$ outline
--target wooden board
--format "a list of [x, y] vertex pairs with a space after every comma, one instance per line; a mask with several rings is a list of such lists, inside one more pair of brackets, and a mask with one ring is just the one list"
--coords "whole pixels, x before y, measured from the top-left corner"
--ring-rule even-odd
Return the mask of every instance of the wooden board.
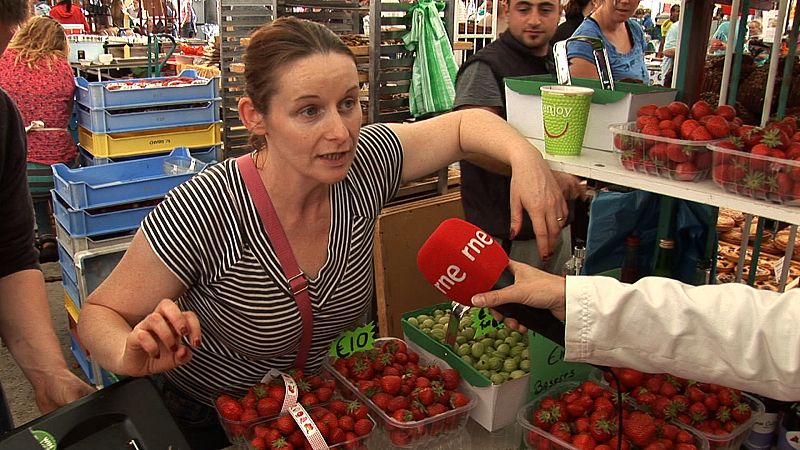
[[464, 51], [469, 50], [473, 50], [474, 48], [474, 43], [469, 41], [456, 41], [453, 45], [453, 50], [460, 50]]
[[416, 255], [424, 242], [444, 219], [455, 217], [464, 218], [460, 198], [460, 191], [387, 208], [383, 210], [378, 219], [374, 233], [374, 266], [375, 276], [378, 326], [380, 335], [402, 337], [400, 318], [405, 312], [446, 301], [445, 297], [429, 285], [417, 268]]
[[[356, 56], [367, 56], [369, 53], [369, 45], [359, 45], [357, 46], [348, 46], [351, 52]], [[239, 43], [243, 46], [248, 46], [250, 42], [250, 37], [246, 38], [241, 38]]]
[[245, 71], [245, 64], [243, 63], [231, 63], [229, 67], [231, 72], [236, 73], [242, 73], [242, 75]]

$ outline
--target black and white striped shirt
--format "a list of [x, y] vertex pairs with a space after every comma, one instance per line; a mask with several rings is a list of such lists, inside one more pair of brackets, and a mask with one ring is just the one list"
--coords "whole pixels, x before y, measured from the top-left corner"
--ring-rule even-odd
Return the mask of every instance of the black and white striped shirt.
[[[194, 350], [190, 363], [166, 373], [168, 379], [198, 400], [212, 405], [214, 395], [223, 391], [242, 392], [257, 381], [272, 368], [286, 370], [292, 366], [302, 333], [302, 321], [285, 277], [234, 159], [230, 159], [212, 167], [171, 191], [166, 198], [143, 222], [142, 229], [156, 255], [187, 287], [185, 294], [177, 300], [182, 309], [194, 311], [198, 315], [203, 335], [201, 348]], [[372, 257], [374, 224], [383, 205], [396, 193], [400, 183], [403, 156], [400, 141], [388, 127], [378, 124], [365, 127], [360, 132], [357, 153], [347, 177], [330, 188], [331, 225], [327, 260], [316, 279], [310, 279], [309, 291], [313, 309], [314, 333], [306, 370], [315, 370], [320, 366], [332, 340], [345, 330], [352, 328], [365, 313], [374, 291]]]

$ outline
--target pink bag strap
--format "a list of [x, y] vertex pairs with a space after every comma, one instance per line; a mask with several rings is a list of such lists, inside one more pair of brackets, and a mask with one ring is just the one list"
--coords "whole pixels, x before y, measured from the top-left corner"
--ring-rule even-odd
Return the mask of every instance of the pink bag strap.
[[307, 279], [299, 267], [265, 186], [260, 177], [251, 154], [249, 153], [237, 158], [237, 165], [243, 177], [247, 189], [254, 201], [255, 206], [264, 226], [265, 231], [275, 250], [284, 274], [289, 283], [290, 289], [298, 308], [303, 324], [300, 347], [295, 360], [294, 366], [303, 369], [306, 363], [312, 340], [313, 332], [313, 317]]

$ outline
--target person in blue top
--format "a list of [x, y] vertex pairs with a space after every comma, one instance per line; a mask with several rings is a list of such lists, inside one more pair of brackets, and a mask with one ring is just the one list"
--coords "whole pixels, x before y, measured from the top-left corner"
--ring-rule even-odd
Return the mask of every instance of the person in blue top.
[[717, 29], [710, 40], [709, 53], [713, 55], [720, 55], [725, 53], [726, 47], [727, 45], [730, 27], [730, 21], [725, 20], [720, 23]]
[[[613, 77], [615, 81], [639, 82], [649, 84], [649, 77], [644, 60], [645, 40], [643, 29], [639, 22], [631, 18], [636, 10], [639, 2], [634, 0], [599, 0], [599, 6], [578, 28], [572, 36], [587, 36], [601, 39], [606, 47]], [[570, 73], [572, 77], [599, 79], [591, 47], [588, 43], [572, 41], [568, 44], [567, 53], [570, 64]]]

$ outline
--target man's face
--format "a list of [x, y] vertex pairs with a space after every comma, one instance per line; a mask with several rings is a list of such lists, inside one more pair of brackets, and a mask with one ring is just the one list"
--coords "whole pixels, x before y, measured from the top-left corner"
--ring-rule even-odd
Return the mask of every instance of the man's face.
[[504, 5], [509, 29], [513, 37], [540, 56], [547, 54], [550, 40], [556, 31], [560, 17], [560, 2], [556, 0], [507, 0]]
[[670, 21], [675, 22], [679, 21], [680, 13], [680, 8], [679, 6], [670, 10]]

